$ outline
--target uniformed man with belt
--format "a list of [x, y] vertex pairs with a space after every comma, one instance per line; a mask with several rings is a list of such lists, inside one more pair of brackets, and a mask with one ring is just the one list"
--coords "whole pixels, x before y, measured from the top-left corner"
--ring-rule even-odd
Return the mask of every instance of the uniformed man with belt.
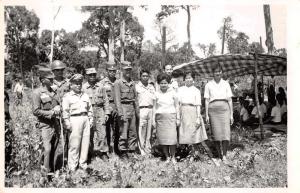
[[71, 77], [70, 81], [71, 85], [71, 91], [65, 94], [62, 101], [63, 119], [65, 127], [66, 128], [71, 131], [69, 142], [68, 159], [68, 166], [71, 171], [76, 171], [78, 164], [81, 169], [86, 170], [87, 168], [87, 162], [88, 154], [90, 139], [90, 131], [93, 124], [93, 112], [92, 105], [89, 98], [88, 94], [82, 92], [82, 86], [83, 76], [80, 74], [76, 74]]
[[[62, 101], [62, 99], [65, 94], [66, 93], [70, 91], [70, 84], [68, 80], [64, 77], [64, 71], [66, 67], [66, 64], [59, 60], [54, 60], [50, 65], [51, 68], [53, 73], [54, 73], [53, 88], [57, 94], [59, 98], [60, 104]], [[62, 144], [62, 140], [59, 141], [59, 147], [60, 147], [63, 145], [64, 145], [64, 152], [65, 158], [64, 162], [67, 160], [68, 152], [69, 135], [68, 130], [67, 131], [65, 127], [63, 131], [64, 140], [65, 144]], [[62, 150], [59, 148], [58, 149], [58, 155], [61, 154], [62, 154]]]
[[108, 140], [106, 130], [106, 122], [108, 119], [110, 111], [109, 110], [109, 102], [105, 90], [103, 86], [100, 82], [97, 82], [96, 77], [97, 73], [95, 68], [88, 68], [86, 70], [87, 82], [83, 84], [83, 91], [89, 95], [90, 100], [93, 107], [94, 115], [94, 120], [92, 129], [91, 138], [90, 154], [94, 153], [99, 154], [101, 159], [106, 160], [109, 158], [107, 154], [109, 150], [108, 144]]
[[59, 102], [58, 95], [53, 91], [51, 87], [53, 83], [54, 74], [52, 73], [50, 68], [44, 68], [39, 68], [39, 74], [41, 83], [40, 87], [36, 88], [33, 92], [33, 114], [38, 118], [38, 122], [37, 127], [41, 130], [41, 134], [43, 142], [44, 150], [44, 165], [42, 169], [49, 173], [54, 171], [55, 164], [54, 163], [55, 152], [57, 145], [59, 134], [58, 136], [59, 126], [59, 122], [58, 117], [60, 114], [61, 110]]
[[109, 150], [112, 154], [113, 152], [117, 153], [118, 149], [117, 144], [118, 133], [117, 131], [119, 130], [118, 123], [118, 116], [115, 103], [114, 100], [114, 84], [116, 80], [116, 70], [117, 72], [116, 64], [113, 62], [108, 61], [106, 64], [107, 77], [106, 77], [99, 83], [104, 86], [109, 102], [109, 110], [110, 112], [108, 120], [106, 123], [106, 129], [108, 138]]
[[129, 152], [133, 152], [137, 150], [137, 140], [136, 119], [136, 115], [138, 115], [138, 107], [137, 96], [134, 83], [132, 79], [131, 80], [132, 74], [132, 67], [130, 62], [124, 61], [122, 63], [122, 67], [123, 75], [120, 79], [115, 81], [114, 87], [115, 101], [117, 109], [118, 115], [118, 120], [120, 129], [119, 130], [120, 135], [119, 137], [118, 146], [121, 154], [121, 158], [127, 158]]

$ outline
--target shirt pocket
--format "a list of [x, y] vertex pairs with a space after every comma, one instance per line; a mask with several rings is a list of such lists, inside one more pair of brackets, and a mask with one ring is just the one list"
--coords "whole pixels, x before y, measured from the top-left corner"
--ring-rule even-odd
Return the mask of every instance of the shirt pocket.
[[48, 95], [43, 93], [40, 97], [42, 105], [42, 109], [47, 110], [53, 109], [52, 108], [52, 98]]
[[121, 87], [120, 95], [121, 99], [130, 99], [129, 94], [130, 96], [130, 89], [127, 87], [123, 87], [122, 89]]
[[103, 104], [104, 103], [104, 99], [102, 91], [101, 93], [98, 93], [95, 97], [95, 104]]

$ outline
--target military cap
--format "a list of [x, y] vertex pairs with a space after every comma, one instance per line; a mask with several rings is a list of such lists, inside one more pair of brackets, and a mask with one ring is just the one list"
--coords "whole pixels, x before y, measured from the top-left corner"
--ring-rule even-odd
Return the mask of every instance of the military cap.
[[128, 61], [123, 61], [121, 62], [122, 64], [122, 68], [125, 69], [132, 69], [131, 63]]
[[111, 61], [107, 61], [109, 62], [106, 62], [106, 69], [109, 70], [117, 70], [115, 62]]
[[54, 75], [51, 69], [49, 68], [44, 67], [40, 67], [38, 70], [39, 76], [42, 78], [54, 78]]
[[70, 79], [69, 81], [72, 82], [78, 81], [82, 82], [83, 80], [83, 75], [79, 74], [74, 74]]
[[87, 76], [89, 74], [97, 74], [97, 72], [95, 68], [87, 68], [86, 71]]

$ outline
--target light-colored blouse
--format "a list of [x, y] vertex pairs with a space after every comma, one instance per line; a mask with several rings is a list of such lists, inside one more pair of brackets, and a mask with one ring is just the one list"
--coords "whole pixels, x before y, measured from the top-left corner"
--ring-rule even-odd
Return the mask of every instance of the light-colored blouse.
[[175, 102], [178, 98], [174, 89], [170, 88], [166, 91], [166, 93], [161, 92], [160, 90], [155, 93], [155, 98], [156, 102], [155, 109], [155, 113], [176, 113]]
[[215, 80], [212, 80], [208, 82], [205, 86], [204, 98], [208, 99], [209, 101], [210, 102], [214, 100], [221, 99], [227, 99], [232, 97], [233, 96], [231, 88], [229, 83], [226, 81], [222, 79], [221, 79], [219, 83], [216, 83]]
[[194, 105], [196, 106], [201, 105], [201, 91], [194, 86], [186, 87], [188, 86], [181, 86], [183, 87], [179, 87], [178, 92], [178, 98], [180, 103], [183, 104], [187, 104]]

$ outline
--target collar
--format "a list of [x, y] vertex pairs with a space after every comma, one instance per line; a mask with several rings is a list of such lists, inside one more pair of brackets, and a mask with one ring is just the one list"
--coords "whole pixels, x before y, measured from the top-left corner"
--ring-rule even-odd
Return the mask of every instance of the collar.
[[142, 87], [148, 89], [150, 87], [150, 83], [149, 82], [147, 86], [145, 86], [140, 80], [137, 84]]
[[123, 83], [127, 83], [128, 85], [132, 85], [133, 83], [133, 82], [130, 78], [129, 82], [127, 81], [122, 77], [121, 80]]
[[59, 86], [63, 85], [66, 81], [65, 79], [61, 81], [60, 82], [54, 79], [53, 82], [55, 84]]
[[87, 82], [85, 83], [87, 84], [86, 88], [94, 88], [99, 86], [96, 82], [94, 85], [93, 87], [89, 82]]
[[75, 93], [72, 89], [70, 92], [70, 95], [75, 96], [73, 95], [81, 97], [83, 94], [83, 92], [82, 92], [79, 94]]

